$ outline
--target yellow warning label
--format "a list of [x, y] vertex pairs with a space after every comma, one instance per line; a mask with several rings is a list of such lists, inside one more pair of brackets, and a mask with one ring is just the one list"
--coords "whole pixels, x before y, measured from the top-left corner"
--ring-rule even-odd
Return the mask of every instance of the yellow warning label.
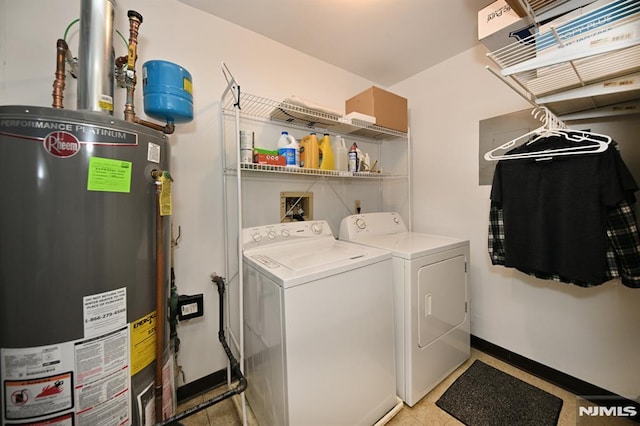
[[135, 64], [137, 57], [137, 52], [136, 45], [131, 43], [128, 47], [128, 59], [127, 66], [129, 70], [131, 70], [135, 69]]
[[98, 101], [98, 105], [100, 109], [108, 111], [113, 111], [113, 104], [105, 101]]
[[155, 360], [155, 344], [156, 336], [155, 332], [156, 312], [154, 311], [149, 314], [135, 321], [130, 324], [131, 344], [131, 375], [133, 376], [143, 369], [148, 365]]
[[191, 95], [193, 95], [192, 81], [185, 77], [183, 77], [183, 87], [186, 92], [187, 92]]
[[161, 179], [161, 191], [159, 203], [160, 203], [160, 216], [167, 216], [172, 214], [172, 198], [171, 194], [172, 190], [172, 181], [170, 176], [167, 172], [163, 172]]

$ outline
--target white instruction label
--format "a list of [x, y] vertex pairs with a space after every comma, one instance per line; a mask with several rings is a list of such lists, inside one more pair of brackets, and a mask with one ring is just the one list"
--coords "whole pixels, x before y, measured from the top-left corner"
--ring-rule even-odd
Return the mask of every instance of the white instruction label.
[[83, 297], [84, 329], [84, 334], [85, 338], [100, 335], [126, 325], [126, 288], [121, 288], [115, 290], [98, 294]]
[[105, 335], [81, 341], [75, 342], [76, 383], [75, 388], [76, 410], [77, 425], [100, 426], [130, 424], [131, 415], [130, 392], [130, 373], [128, 352], [129, 344], [129, 330], [126, 326], [121, 329]]
[[[17, 420], [41, 418], [66, 411], [68, 413], [74, 407], [73, 394], [74, 377], [73, 370], [73, 345], [69, 343], [59, 344], [28, 348], [1, 348], [0, 353], [0, 370], [2, 374], [2, 412], [5, 420]], [[69, 419], [68, 415], [58, 416], [63, 422]]]
[[147, 159], [149, 162], [160, 163], [160, 156], [161, 152], [160, 145], [153, 143], [149, 142], [148, 145]]
[[129, 349], [130, 345], [129, 325], [125, 324], [121, 328], [90, 338], [31, 348], [0, 348], [0, 421], [1, 425], [76, 426], [80, 425], [95, 426], [127, 426], [131, 424], [131, 374]]

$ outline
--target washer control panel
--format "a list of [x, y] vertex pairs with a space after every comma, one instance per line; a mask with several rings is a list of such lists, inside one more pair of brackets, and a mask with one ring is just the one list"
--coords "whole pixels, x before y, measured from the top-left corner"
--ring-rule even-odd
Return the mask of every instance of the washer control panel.
[[246, 249], [251, 247], [277, 243], [289, 240], [303, 238], [312, 238], [325, 237], [329, 236], [333, 238], [333, 234], [327, 221], [321, 220], [311, 221], [289, 222], [243, 229], [243, 247]]

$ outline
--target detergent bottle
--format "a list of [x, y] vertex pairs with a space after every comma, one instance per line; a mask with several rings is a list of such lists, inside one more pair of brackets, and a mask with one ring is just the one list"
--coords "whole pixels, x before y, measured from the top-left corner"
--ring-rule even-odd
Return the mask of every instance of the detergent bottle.
[[336, 140], [334, 156], [335, 170], [340, 171], [348, 171], [348, 152], [345, 144], [345, 140], [340, 136], [336, 136]]
[[278, 151], [278, 155], [286, 157], [286, 166], [291, 167], [300, 167], [300, 160], [299, 147], [297, 142], [293, 136], [289, 135], [287, 131], [282, 131], [277, 145]]
[[317, 137], [316, 133], [312, 133], [302, 138], [300, 145], [300, 166], [304, 168], [317, 169], [319, 166], [319, 146]]
[[323, 138], [319, 146], [319, 156], [321, 157], [320, 164], [320, 170], [334, 170], [334, 156], [333, 151], [331, 146], [330, 137], [328, 133], [324, 133]]

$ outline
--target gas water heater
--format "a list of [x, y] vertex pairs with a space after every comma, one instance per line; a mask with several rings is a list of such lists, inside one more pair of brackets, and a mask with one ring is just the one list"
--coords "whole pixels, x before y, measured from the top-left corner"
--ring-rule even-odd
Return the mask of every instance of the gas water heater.
[[[37, 107], [1, 106], [0, 111], [0, 187], [4, 188], [0, 193], [0, 364], [2, 379], [3, 422], [60, 418], [76, 419], [71, 424], [118, 424], [127, 419], [143, 419], [130, 424], [147, 424], [142, 420], [150, 415], [134, 407], [131, 397], [143, 398], [139, 405], [147, 407], [154, 402], [155, 327], [157, 321], [165, 320], [165, 311], [158, 317], [156, 310], [155, 188], [150, 169], [169, 170], [169, 143], [159, 132], [97, 113]], [[167, 256], [170, 237], [167, 233], [162, 249]]]
[[[54, 107], [9, 105], [0, 107], [0, 398], [2, 424], [111, 425], [148, 425], [175, 414], [175, 397], [168, 331], [166, 302], [169, 294], [170, 194], [170, 145], [162, 126], [148, 126], [135, 117], [131, 104], [136, 73], [131, 61], [121, 61], [127, 80], [127, 120], [113, 118], [113, 73], [92, 71], [91, 55], [107, 56], [106, 69], [113, 69], [112, 23], [115, 1], [82, 1], [80, 36], [89, 39], [104, 36], [105, 41], [81, 39], [79, 57], [78, 110], [62, 109], [61, 94], [54, 82]], [[129, 55], [135, 52], [137, 25], [130, 38]], [[139, 24], [142, 16], [130, 11], [130, 17]]]

